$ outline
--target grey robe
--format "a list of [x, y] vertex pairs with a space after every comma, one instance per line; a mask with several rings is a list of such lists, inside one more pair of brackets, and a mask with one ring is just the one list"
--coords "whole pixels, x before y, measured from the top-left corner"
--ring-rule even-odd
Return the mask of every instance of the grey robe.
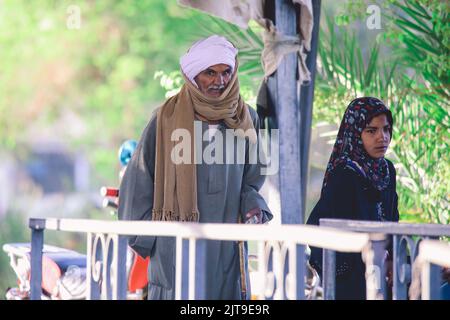
[[[248, 139], [245, 143], [246, 162], [242, 164], [204, 164], [197, 164], [197, 197], [199, 212], [199, 223], [237, 223], [239, 213], [243, 217], [250, 210], [257, 207], [263, 210], [263, 223], [272, 219], [272, 215], [265, 201], [258, 192], [265, 180], [265, 176], [260, 174], [261, 163], [250, 164], [248, 160]], [[126, 220], [151, 220], [151, 214], [153, 203], [156, 133], [156, 111], [144, 131], [134, 154], [128, 165], [120, 186], [119, 219]], [[149, 299], [174, 299], [175, 267], [175, 239], [171, 237], [148, 237], [138, 236], [129, 238], [129, 245], [143, 257], [150, 256], [149, 275]], [[241, 299], [239, 251], [237, 242], [223, 241], [207, 241], [207, 288], [206, 295], [207, 299]], [[259, 121], [256, 112], [250, 107], [249, 110], [257, 133], [259, 129]], [[222, 122], [217, 129], [225, 136], [225, 126]], [[203, 134], [208, 128], [208, 124], [203, 121], [202, 126]], [[250, 286], [247, 282], [247, 299], [250, 295]], [[202, 144], [204, 149], [210, 142], [206, 141]], [[245, 265], [248, 280], [247, 259]], [[234, 149], [237, 143], [235, 138]], [[235, 148], [235, 158], [237, 153]]]

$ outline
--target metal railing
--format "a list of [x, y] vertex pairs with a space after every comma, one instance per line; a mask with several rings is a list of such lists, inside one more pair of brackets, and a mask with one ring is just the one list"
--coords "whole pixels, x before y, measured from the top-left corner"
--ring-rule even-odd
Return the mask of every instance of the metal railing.
[[[342, 230], [374, 234], [384, 234], [387, 238], [392, 237], [393, 255], [392, 259], [393, 263], [393, 279], [392, 298], [395, 300], [404, 300], [408, 299], [408, 288], [411, 284], [413, 273], [412, 266], [422, 248], [420, 245], [422, 241], [439, 239], [441, 237], [450, 237], [450, 226], [438, 224], [418, 224], [387, 222], [380, 222], [334, 219], [320, 219], [320, 226], [334, 228]], [[433, 265], [430, 270], [431, 274], [426, 285], [433, 287], [433, 299], [439, 299], [436, 289], [440, 284], [440, 266]], [[385, 269], [382, 260], [378, 259], [375, 265], [378, 265], [379, 279], [385, 279]], [[377, 253], [379, 256], [383, 254], [386, 244], [382, 240], [377, 247]], [[387, 290], [385, 281], [381, 281], [381, 293], [385, 299], [387, 295]], [[429, 244], [423, 247], [428, 248]], [[429, 254], [424, 252], [424, 255]], [[447, 263], [450, 263], [450, 259]]]
[[450, 244], [441, 241], [429, 240], [423, 240], [420, 244], [419, 251], [420, 251], [413, 265], [413, 277], [411, 285], [411, 289], [412, 299], [418, 299], [419, 297], [423, 300], [439, 300], [441, 296], [440, 287], [440, 267], [450, 268]]
[[[350, 232], [315, 226], [295, 225], [279, 225], [208, 224], [168, 222], [120, 221], [108, 221], [73, 219], [30, 219], [29, 226], [32, 230], [31, 269], [31, 299], [40, 299], [42, 291], [41, 287], [42, 275], [42, 252], [45, 229], [87, 234], [87, 299], [126, 299], [127, 284], [126, 273], [126, 263], [127, 237], [136, 235], [145, 236], [162, 236], [176, 238], [175, 299], [206, 299], [206, 241], [211, 240], [236, 241], [256, 241], [258, 245], [258, 272], [265, 285], [254, 294], [260, 299], [305, 299], [305, 245], [324, 248], [327, 263], [324, 269], [324, 299], [334, 299], [335, 252], [359, 252], [367, 254], [365, 261], [367, 269], [373, 268], [374, 247], [369, 235]], [[368, 293], [368, 298], [377, 296]]]

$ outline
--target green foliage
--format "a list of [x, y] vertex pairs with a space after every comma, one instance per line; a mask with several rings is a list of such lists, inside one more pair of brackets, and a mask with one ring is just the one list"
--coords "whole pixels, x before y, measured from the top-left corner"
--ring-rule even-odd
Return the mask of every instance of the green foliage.
[[[31, 129], [47, 128], [62, 122], [68, 114], [81, 123], [81, 129], [61, 131], [57, 137], [73, 150], [87, 154], [94, 168], [92, 180], [100, 184], [115, 183], [118, 170], [116, 152], [118, 146], [125, 140], [131, 138], [138, 139], [152, 112], [165, 98], [166, 91], [161, 89], [158, 82], [158, 71], [162, 70], [172, 77], [177, 72], [179, 58], [195, 39], [215, 33], [226, 34], [240, 48], [240, 81], [248, 102], [255, 103], [254, 92], [258, 84], [256, 76], [262, 73], [259, 59], [262, 43], [254, 28], [245, 31], [196, 11], [182, 8], [175, 3], [158, 0], [137, 2], [101, 0], [74, 4], [80, 9], [80, 29], [70, 29], [67, 24], [71, 14], [68, 9], [72, 2], [45, 0], [31, 4], [24, 0], [2, 2], [0, 13], [0, 43], [5, 50], [0, 50], [0, 92], [8, 94], [0, 94], [0, 147], [12, 150], [29, 146], [27, 140]], [[181, 83], [175, 82], [173, 90]], [[243, 33], [245, 41], [240, 40]]]
[[319, 94], [316, 93], [316, 99], [319, 99], [319, 106], [325, 106], [319, 112], [315, 112], [315, 120], [326, 121], [332, 123], [339, 123], [343, 112], [341, 101], [350, 101], [356, 97], [364, 95], [371, 95], [383, 98], [392, 86], [391, 81], [397, 64], [396, 60], [389, 64], [379, 58], [380, 52], [380, 45], [375, 43], [369, 48], [367, 56], [365, 57], [360, 43], [358, 37], [350, 31], [336, 27], [332, 18], [329, 14], [325, 14], [326, 28], [321, 30], [320, 39], [321, 42], [318, 48], [319, 64], [319, 74], [316, 85]]
[[196, 22], [199, 26], [199, 36], [204, 37], [214, 34], [223, 35], [239, 49], [238, 56], [240, 66], [239, 67], [240, 76], [246, 76], [246, 79], [253, 79], [259, 82], [263, 75], [262, 66], [260, 60], [262, 50], [264, 46], [260, 33], [262, 29], [259, 25], [253, 24], [246, 29], [243, 29], [225, 21], [211, 16], [206, 16], [201, 19], [197, 19]]
[[69, 130], [60, 132], [59, 138], [73, 149], [87, 154], [95, 168], [93, 179], [100, 184], [116, 182], [117, 163], [116, 150], [123, 140], [131, 138], [138, 139], [153, 110], [166, 97], [152, 76], [157, 70], [172, 70], [177, 67], [180, 55], [188, 48], [197, 27], [189, 21], [202, 14], [179, 7], [175, 1], [168, 2], [159, 0], [133, 2], [101, 0], [76, 3], [80, 10], [81, 22], [79, 29], [69, 29], [66, 22], [70, 15], [67, 10], [74, 2], [45, 0], [34, 3], [23, 0], [2, 2], [0, 10], [0, 71], [0, 92], [5, 93], [0, 95], [0, 147], [14, 149], [21, 145], [27, 145], [26, 139], [30, 135], [29, 128], [45, 128], [63, 120], [67, 113], [80, 121], [82, 128], [73, 133]]
[[385, 16], [390, 19], [388, 38], [398, 43], [399, 47], [396, 51], [397, 55], [402, 57], [401, 62], [405, 68], [413, 68], [423, 79], [429, 95], [437, 94], [448, 102], [450, 92], [448, 86], [450, 78], [450, 62], [449, 58], [450, 52], [450, 29], [449, 12], [450, 6], [448, 2], [434, 1], [426, 1], [429, 3], [424, 6], [423, 1], [412, 0], [404, 1], [393, 1], [393, 11]]
[[[449, 131], [448, 67], [442, 64], [443, 56], [448, 57], [448, 43], [449, 29], [442, 26], [447, 20], [447, 12], [434, 2], [435, 7], [423, 7], [418, 2], [408, 1], [404, 4], [396, 1], [391, 8], [384, 16], [388, 25], [398, 25], [398, 29], [389, 29], [378, 37], [376, 42], [364, 54], [364, 46], [348, 25], [337, 26], [330, 15], [325, 13], [325, 27], [321, 29], [319, 52], [319, 72], [316, 84], [315, 101], [315, 123], [322, 121], [339, 124], [347, 103], [357, 96], [369, 95], [381, 98], [391, 107], [395, 120], [393, 141], [391, 145], [392, 153], [388, 156], [393, 158], [399, 171], [398, 180], [399, 205], [402, 220], [443, 223], [450, 223], [448, 214], [450, 187]], [[428, 14], [433, 8], [437, 11], [433, 12], [434, 20], [429, 16], [420, 17], [411, 8]]]
[[168, 98], [172, 96], [173, 96], [179, 92], [184, 82], [184, 80], [181, 71], [177, 70], [178, 71], [173, 71], [168, 74], [165, 73], [165, 72], [161, 70], [154, 73], [154, 79], [160, 79], [160, 84], [162, 88], [166, 91], [165, 97]]

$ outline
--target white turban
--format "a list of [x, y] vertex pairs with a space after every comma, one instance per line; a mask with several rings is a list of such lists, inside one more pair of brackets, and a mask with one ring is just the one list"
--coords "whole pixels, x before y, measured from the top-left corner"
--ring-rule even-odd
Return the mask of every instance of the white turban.
[[180, 65], [183, 72], [194, 85], [196, 85], [194, 78], [201, 72], [205, 70], [209, 67], [218, 64], [225, 64], [230, 66], [234, 73], [235, 59], [238, 51], [225, 37], [214, 35], [204, 39], [200, 40], [193, 44], [186, 54], [183, 55], [180, 59]]

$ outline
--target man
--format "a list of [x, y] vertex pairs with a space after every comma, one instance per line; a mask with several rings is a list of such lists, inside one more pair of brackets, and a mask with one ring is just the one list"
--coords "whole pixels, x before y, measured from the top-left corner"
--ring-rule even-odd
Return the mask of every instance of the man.
[[[128, 220], [183, 221], [206, 223], [236, 223], [241, 222], [264, 223], [273, 218], [265, 202], [258, 192], [265, 180], [261, 172], [262, 164], [258, 161], [252, 163], [248, 160], [250, 147], [258, 142], [259, 121], [256, 112], [246, 105], [240, 96], [236, 55], [238, 50], [223, 37], [214, 35], [195, 43], [179, 61], [185, 82], [179, 93], [169, 99], [157, 110], [144, 131], [123, 178], [120, 189], [119, 218]], [[237, 242], [223, 241], [207, 241], [207, 290], [206, 295], [208, 299], [242, 299], [242, 292], [239, 246]], [[149, 299], [174, 299], [175, 261], [175, 239], [166, 237], [138, 237], [130, 238], [130, 245], [143, 257], [150, 256], [149, 279]], [[245, 156], [245, 163], [221, 161], [230, 155], [230, 148], [216, 148], [211, 152], [211, 145], [218, 139], [227, 135], [230, 129], [235, 129], [232, 139], [231, 151], [238, 151], [230, 158]], [[174, 158], [174, 151], [177, 145], [177, 129], [193, 139], [186, 145], [194, 150], [186, 153], [188, 161], [178, 162]], [[250, 297], [245, 244], [244, 251], [246, 282], [246, 298]], [[198, 161], [206, 149], [217, 161]], [[240, 141], [246, 147], [242, 150], [238, 146]]]

